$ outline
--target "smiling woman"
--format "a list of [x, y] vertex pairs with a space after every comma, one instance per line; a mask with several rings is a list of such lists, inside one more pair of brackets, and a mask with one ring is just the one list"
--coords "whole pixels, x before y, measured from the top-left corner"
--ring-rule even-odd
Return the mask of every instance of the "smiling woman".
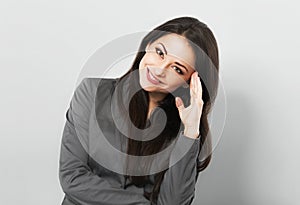
[[195, 57], [192, 47], [189, 45], [188, 40], [179, 35], [175, 34], [167, 34], [154, 42], [148, 45], [147, 45], [145, 54], [139, 65], [140, 73], [140, 83], [145, 90], [149, 92], [153, 92], [153, 91], [165, 93], [172, 92], [191, 77], [191, 75], [194, 71]]
[[[207, 167], [211, 159], [211, 135], [208, 122], [208, 117], [217, 94], [219, 65], [218, 50], [217, 44], [212, 32], [207, 25], [192, 17], [180, 17], [168, 21], [152, 30], [143, 38], [136, 56], [130, 69], [120, 78], [112, 79], [88, 78], [83, 80], [76, 89], [69, 108], [66, 114], [67, 119], [63, 135], [61, 149], [59, 174], [61, 185], [65, 194], [63, 205], [72, 204], [94, 205], [98, 204], [113, 205], [153, 204], [160, 205], [170, 204], [175, 205], [191, 204], [194, 198], [195, 186], [199, 173]], [[114, 153], [105, 153], [106, 146], [100, 146], [106, 142], [93, 143], [95, 131], [98, 126], [107, 140], [113, 147], [126, 154], [126, 158], [114, 157]], [[117, 125], [119, 119], [123, 120], [122, 127], [126, 127], [128, 131], [125, 135]], [[117, 166], [121, 167], [122, 172], [117, 173], [112, 169]], [[95, 153], [102, 153], [98, 159]], [[162, 131], [157, 129], [163, 125]], [[151, 127], [152, 131], [146, 132]]]
[[177, 34], [168, 34], [163, 36], [152, 43], [147, 45], [145, 54], [140, 63], [139, 68], [140, 83], [144, 90], [148, 91], [150, 104], [149, 106], [148, 115], [149, 116], [153, 108], [157, 106], [158, 102], [162, 100], [168, 93], [172, 92], [180, 86], [189, 79], [194, 71], [195, 57], [194, 51], [188, 42], [188, 40]]

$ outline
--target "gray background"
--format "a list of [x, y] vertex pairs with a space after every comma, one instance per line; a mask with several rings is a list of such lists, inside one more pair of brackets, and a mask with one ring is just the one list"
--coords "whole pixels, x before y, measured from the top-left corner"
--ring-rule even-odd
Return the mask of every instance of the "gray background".
[[168, 19], [184, 15], [194, 16], [207, 23], [214, 33], [219, 43], [221, 76], [225, 88], [227, 101], [227, 118], [222, 137], [214, 153], [212, 164], [201, 174], [197, 184], [194, 204], [212, 205], [251, 204], [293, 205], [300, 204], [300, 178], [298, 174], [300, 170], [299, 156], [300, 132], [299, 124], [300, 104], [300, 76], [299, 65], [300, 27], [297, 1], [275, 1], [268, 0], [242, 1], [238, 0], [220, 1], [129, 1], [113, 1], [35, 0], [21, 1], [0, 1], [0, 32], [1, 104], [0, 183], [0, 204], [41, 204], [46, 205], [60, 204], [63, 194], [58, 181], [58, 166], [60, 142], [65, 121], [65, 113], [74, 90], [77, 78], [85, 61], [98, 48], [110, 41], [125, 34], [148, 30]]

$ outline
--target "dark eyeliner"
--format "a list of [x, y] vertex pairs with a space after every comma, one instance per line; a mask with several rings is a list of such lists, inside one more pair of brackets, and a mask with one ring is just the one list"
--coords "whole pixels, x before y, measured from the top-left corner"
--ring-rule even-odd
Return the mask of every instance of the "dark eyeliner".
[[182, 70], [178, 67], [177, 66], [173, 66], [173, 69], [175, 67], [176, 68], [181, 72], [178, 72], [177, 70], [175, 71], [181, 75], [183, 75], [184, 74]]
[[[163, 51], [159, 48], [155, 47], [156, 53], [161, 56], [162, 55], [164, 55]], [[159, 53], [158, 54], [158, 52], [159, 52]]]

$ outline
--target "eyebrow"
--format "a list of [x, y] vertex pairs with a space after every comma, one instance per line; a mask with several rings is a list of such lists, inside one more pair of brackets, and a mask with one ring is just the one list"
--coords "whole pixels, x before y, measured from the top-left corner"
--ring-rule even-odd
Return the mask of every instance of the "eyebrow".
[[174, 63], [182, 67], [186, 70], [187, 73], [188, 71], [188, 69], [183, 65], [178, 62], [176, 62]]
[[[188, 71], [188, 70], [185, 66], [178, 62], [176, 62], [174, 63], [182, 67], [186, 70], [187, 73]], [[162, 45], [164, 44], [160, 42], [157, 44], [160, 44], [163, 48], [167, 56], [167, 51], [164, 45]]]
[[160, 42], [157, 44], [160, 44], [163, 48], [166, 54], [167, 54], [167, 51], [164, 45], [162, 45], [164, 44]]

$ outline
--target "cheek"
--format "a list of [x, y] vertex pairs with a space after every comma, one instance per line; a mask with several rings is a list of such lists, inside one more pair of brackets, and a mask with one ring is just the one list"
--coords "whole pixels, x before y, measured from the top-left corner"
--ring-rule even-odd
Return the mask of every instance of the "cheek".
[[168, 77], [168, 82], [171, 87], [176, 89], [181, 86], [186, 84], [186, 80], [185, 78], [180, 76], [171, 70], [170, 71]]
[[145, 63], [147, 60], [147, 58], [145, 54], [144, 56], [141, 60], [139, 64], [139, 69], [143, 69], [145, 67]]
[[146, 53], [142, 59], [140, 65], [153, 64], [157, 63], [157, 59], [158, 60], [156, 55], [153, 53]]

